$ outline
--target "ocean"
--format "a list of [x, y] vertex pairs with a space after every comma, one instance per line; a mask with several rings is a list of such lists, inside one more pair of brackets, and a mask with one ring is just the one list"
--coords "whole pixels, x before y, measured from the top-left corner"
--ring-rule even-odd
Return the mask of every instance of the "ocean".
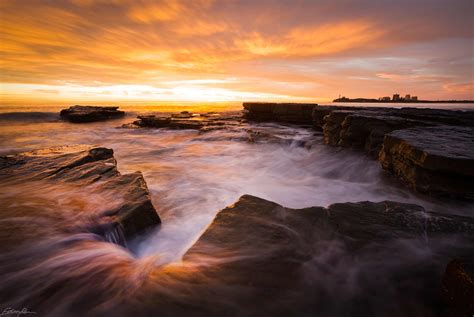
[[[428, 210], [461, 215], [472, 213], [473, 203], [431, 197], [414, 193], [381, 169], [378, 162], [357, 151], [324, 146], [321, 134], [308, 127], [270, 123], [246, 123], [241, 129], [224, 129], [202, 133], [192, 130], [142, 129], [122, 128], [123, 124], [132, 122], [138, 114], [188, 110], [196, 112], [220, 111], [233, 112], [242, 110], [240, 104], [226, 104], [194, 107], [171, 105], [147, 106], [120, 106], [128, 114], [122, 119], [83, 124], [68, 123], [59, 119], [58, 112], [64, 106], [1, 106], [0, 111], [0, 156], [60, 145], [90, 144], [113, 149], [120, 173], [142, 171], [154, 204], [162, 220], [161, 227], [133, 241], [129, 244], [132, 257], [112, 244], [104, 247], [126, 258], [127, 263], [150, 263], [155, 266], [179, 264], [183, 255], [209, 226], [218, 212], [245, 194], [257, 196], [291, 208], [302, 208], [312, 206], [326, 206], [339, 202], [378, 201], [390, 200], [421, 205]], [[104, 208], [115, 202], [94, 196], [82, 196], [79, 192], [71, 201], [69, 189], [53, 192], [21, 183], [4, 185], [0, 183], [0, 206], [30, 207], [33, 200], [36, 208], [58, 208], [57, 203], [51, 206], [49, 202], [61, 202], [59, 208], [72, 208], [79, 214], [87, 208]], [[46, 281], [57, 274], [58, 267], [64, 270], [82, 265], [81, 255], [88, 256], [87, 250], [71, 250], [47, 262], [31, 263], [35, 269], [16, 275], [12, 273], [2, 278], [34, 279], [38, 271], [43, 273], [39, 278]], [[33, 259], [48, 241], [59, 241], [65, 237], [56, 237], [53, 230], [49, 236], [41, 238], [26, 251], [22, 250], [19, 256]], [[275, 142], [265, 138], [258, 142], [247, 142], [248, 130], [279, 137], [283, 142]], [[84, 277], [84, 288], [75, 290], [74, 296], [83, 296], [95, 283]], [[445, 109], [450, 107], [474, 109], [474, 104], [451, 105], [447, 104], [437, 105], [428, 106]], [[94, 263], [94, 270], [113, 265], [104, 260]], [[71, 293], [57, 295], [67, 304]], [[0, 258], [0, 266], [7, 263], [9, 259]], [[25, 285], [25, 292], [35, 292]], [[421, 245], [419, 250], [423, 255], [425, 251]], [[111, 305], [119, 305], [111, 298]], [[422, 108], [429, 105], [416, 104]]]

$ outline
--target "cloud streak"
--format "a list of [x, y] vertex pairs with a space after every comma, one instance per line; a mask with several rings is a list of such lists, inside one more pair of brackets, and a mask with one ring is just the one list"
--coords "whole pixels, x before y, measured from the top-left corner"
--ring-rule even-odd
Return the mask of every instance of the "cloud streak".
[[[289, 99], [298, 97], [314, 100], [331, 99], [339, 94], [375, 97], [403, 89], [426, 98], [472, 98], [473, 66], [473, 42], [472, 1], [363, 1], [256, 1], [131, 1], [125, 0], [17, 1], [1, 1], [1, 63], [2, 103], [13, 102], [7, 96], [29, 94], [29, 90], [18, 89], [24, 85], [47, 85], [49, 90], [67, 91], [68, 87], [100, 88], [127, 85], [131, 89], [138, 86], [148, 86], [154, 89], [174, 89], [185, 96], [188, 87], [190, 96], [196, 96], [194, 88], [209, 92], [214, 89], [219, 92], [217, 100], [223, 100], [221, 89], [226, 89], [225, 100], [251, 98]], [[167, 100], [171, 94], [163, 92], [163, 97], [159, 93], [147, 94], [153, 100]], [[68, 98], [74, 99], [74, 94], [67, 94]], [[35, 96], [24, 96], [30, 101]]]

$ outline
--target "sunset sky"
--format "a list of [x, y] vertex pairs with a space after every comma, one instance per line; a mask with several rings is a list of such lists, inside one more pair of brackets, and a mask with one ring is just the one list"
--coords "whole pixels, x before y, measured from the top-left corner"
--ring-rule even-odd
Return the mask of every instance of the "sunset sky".
[[210, 0], [156, 1], [116, 0], [10, 1], [0, 0], [1, 104], [60, 102], [97, 102], [226, 101], [261, 100], [328, 101], [343, 95], [350, 97], [379, 97], [396, 93], [417, 95], [423, 99], [474, 99], [474, 0], [352, 1], [304, 1], [292, 0], [270, 1], [214, 1]]

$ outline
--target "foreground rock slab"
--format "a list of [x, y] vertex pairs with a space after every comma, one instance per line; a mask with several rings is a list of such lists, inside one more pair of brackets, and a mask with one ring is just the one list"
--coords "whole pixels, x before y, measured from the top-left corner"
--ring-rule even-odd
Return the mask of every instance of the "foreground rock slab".
[[84, 106], [76, 105], [69, 108], [61, 110], [60, 114], [61, 118], [69, 121], [75, 123], [84, 123], [88, 122], [103, 121], [123, 117], [126, 113], [117, 109], [120, 107], [110, 107], [88, 106]]
[[[73, 237], [43, 244], [35, 245], [34, 249], [11, 247], [15, 251], [26, 249], [27, 253], [19, 253], [13, 263], [0, 254], [0, 266], [9, 277], [0, 286], [0, 298], [10, 305], [27, 305], [32, 310], [45, 315], [53, 309], [56, 316], [346, 316], [457, 316], [450, 312], [472, 313], [467, 290], [471, 290], [472, 270], [474, 262], [474, 218], [427, 212], [420, 206], [387, 201], [379, 202], [340, 203], [329, 206], [291, 209], [260, 198], [244, 195], [234, 204], [219, 212], [214, 220], [198, 240], [187, 252], [181, 262], [158, 267], [151, 258], [135, 259], [110, 243], [86, 241]], [[35, 239], [46, 239], [51, 232], [49, 227], [42, 236], [35, 232]], [[465, 267], [447, 265], [452, 259], [466, 263]], [[47, 279], [48, 283], [31, 284], [39, 276]], [[0, 242], [12, 240], [1, 231]], [[27, 235], [32, 231], [15, 229], [17, 234]], [[19, 292], [21, 300], [15, 301]], [[12, 253], [5, 253], [9, 260]], [[3, 218], [0, 227], [6, 225]], [[68, 260], [57, 262], [52, 259]]]
[[[113, 156], [113, 150], [108, 148], [85, 146], [67, 146], [27, 152], [9, 156], [0, 157], [0, 177], [4, 186], [9, 183], [11, 188], [22, 188], [23, 184], [32, 184], [38, 187], [40, 193], [44, 192], [46, 200], [48, 191], [55, 191], [61, 194], [62, 199], [75, 201], [73, 197], [85, 193], [92, 201], [94, 196], [109, 197], [110, 209], [98, 210], [99, 206], [91, 210], [85, 210], [78, 223], [70, 222], [63, 230], [92, 232], [102, 235], [108, 241], [123, 245], [125, 241], [158, 225], [161, 221], [152, 203], [144, 178], [140, 172], [122, 175], [117, 169], [117, 163]], [[64, 211], [58, 210], [60, 219], [68, 214], [67, 210], [68, 206], [64, 205]], [[35, 214], [42, 215], [41, 210], [36, 210]]]
[[[319, 207], [300, 209], [290, 209], [256, 197], [245, 195], [236, 203], [221, 211], [209, 227], [184, 257], [184, 263], [189, 263], [197, 272], [191, 288], [200, 289], [191, 297], [182, 299], [198, 310], [210, 309], [199, 305], [210, 301], [213, 293], [220, 294], [213, 302], [214, 314], [230, 312], [236, 309], [246, 315], [308, 315], [336, 316], [340, 315], [391, 316], [417, 316], [421, 311], [428, 315], [435, 315], [447, 310], [441, 295], [441, 280], [447, 263], [454, 257], [472, 263], [474, 256], [474, 218], [427, 212], [420, 206], [387, 201], [378, 203], [369, 202], [333, 204], [327, 208]], [[202, 282], [206, 287], [199, 287]]]

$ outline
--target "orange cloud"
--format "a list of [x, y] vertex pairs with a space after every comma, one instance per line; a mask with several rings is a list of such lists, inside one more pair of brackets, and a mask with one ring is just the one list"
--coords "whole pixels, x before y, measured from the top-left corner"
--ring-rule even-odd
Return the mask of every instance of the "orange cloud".
[[149, 23], [158, 21], [162, 22], [176, 19], [183, 11], [184, 7], [180, 2], [176, 1], [164, 1], [158, 4], [151, 4], [139, 6], [132, 7], [129, 13], [129, 16], [132, 20], [145, 23]]
[[[233, 1], [128, 0], [12, 1], [0, 1], [0, 61], [3, 104], [12, 98], [11, 89], [15, 90], [16, 101], [22, 93], [34, 99], [34, 88], [20, 85], [36, 85], [43, 96], [49, 90], [58, 90], [61, 98], [73, 98], [73, 93], [79, 93], [75, 87], [82, 87], [90, 94], [96, 94], [102, 98], [101, 87], [115, 87], [125, 85], [146, 93], [137, 87], [170, 88], [169, 83], [174, 81], [177, 91], [184, 87], [207, 90], [206, 96], [212, 96], [211, 89], [215, 89], [216, 99], [233, 96], [249, 97], [248, 92], [260, 97], [279, 96], [324, 99], [353, 91], [369, 96], [391, 93], [390, 85], [401, 85], [408, 77], [414, 93], [423, 92], [430, 96], [440, 96], [442, 92], [462, 97], [469, 93], [463, 84], [472, 82], [472, 58], [460, 55], [472, 46], [472, 34], [466, 31], [470, 16], [465, 8], [469, 3], [463, 0], [455, 7], [440, 2], [432, 6], [410, 3], [410, 10], [405, 10], [403, 5], [383, 1], [377, 6], [364, 1], [357, 2], [345, 1], [323, 5], [316, 2], [258, 1], [254, 3]], [[409, 73], [411, 68], [422, 69], [421, 73]], [[202, 79], [209, 80], [207, 84], [194, 85]], [[442, 41], [451, 41], [457, 39], [455, 44], [444, 45]], [[161, 94], [143, 94], [160, 99]], [[412, 48], [422, 51], [415, 55]], [[438, 15], [443, 6], [443, 17]], [[229, 83], [226, 78], [236, 78]]]
[[452, 83], [444, 85], [443, 88], [447, 90], [448, 92], [453, 93], [470, 94], [470, 98], [474, 100], [474, 80], [473, 82], [463, 83]]

